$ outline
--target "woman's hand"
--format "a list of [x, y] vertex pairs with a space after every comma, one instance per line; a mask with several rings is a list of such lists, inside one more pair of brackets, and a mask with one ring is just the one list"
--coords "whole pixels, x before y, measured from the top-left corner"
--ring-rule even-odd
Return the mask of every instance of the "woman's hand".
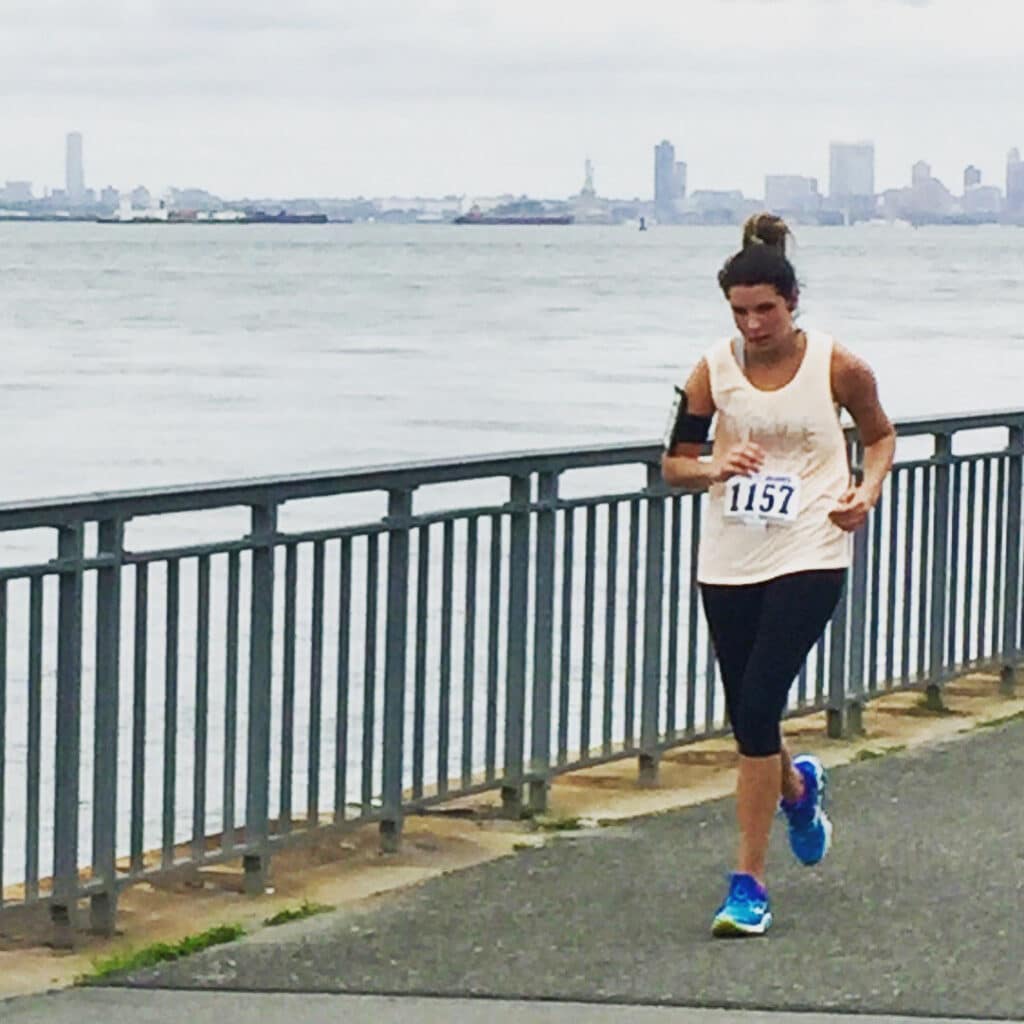
[[718, 457], [713, 459], [710, 466], [712, 483], [723, 482], [734, 476], [747, 476], [759, 472], [765, 461], [765, 450], [758, 444], [748, 441], [735, 445]]
[[841, 529], [848, 532], [852, 532], [858, 529], [866, 522], [868, 515], [878, 500], [878, 494], [862, 485], [849, 487], [839, 499], [835, 508], [829, 512], [829, 518]]

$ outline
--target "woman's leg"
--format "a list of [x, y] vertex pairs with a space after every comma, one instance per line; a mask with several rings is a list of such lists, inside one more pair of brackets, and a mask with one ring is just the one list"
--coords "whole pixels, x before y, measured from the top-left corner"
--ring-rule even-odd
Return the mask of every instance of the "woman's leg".
[[737, 814], [740, 833], [737, 870], [764, 883], [765, 861], [769, 837], [780, 794], [789, 799], [800, 796], [804, 786], [781, 742], [780, 724], [790, 687], [812, 646], [817, 642], [837, 604], [845, 574], [841, 570], [793, 574], [766, 583], [756, 631], [739, 691], [740, 697], [732, 724], [741, 753], [737, 791]]
[[700, 590], [723, 689], [729, 721], [734, 723], [740, 706], [740, 694], [749, 659], [757, 633], [765, 584], [745, 585], [716, 585], [702, 584]]

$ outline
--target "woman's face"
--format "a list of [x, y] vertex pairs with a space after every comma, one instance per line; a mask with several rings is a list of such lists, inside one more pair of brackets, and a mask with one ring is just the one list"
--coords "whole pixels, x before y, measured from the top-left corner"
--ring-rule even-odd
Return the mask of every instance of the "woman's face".
[[793, 332], [792, 309], [787, 301], [772, 284], [734, 285], [729, 289], [728, 298], [736, 325], [748, 345], [757, 350], [769, 351], [788, 342]]

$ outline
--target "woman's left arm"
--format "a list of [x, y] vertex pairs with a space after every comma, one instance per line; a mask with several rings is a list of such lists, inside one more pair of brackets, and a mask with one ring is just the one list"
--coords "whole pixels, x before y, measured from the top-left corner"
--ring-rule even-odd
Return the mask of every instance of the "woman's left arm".
[[833, 394], [839, 404], [849, 411], [858, 429], [864, 450], [862, 481], [845, 492], [829, 516], [843, 530], [853, 531], [863, 525], [880, 496], [884, 480], [892, 465], [895, 449], [895, 430], [880, 403], [875, 376], [867, 363], [838, 344], [833, 349], [831, 376]]

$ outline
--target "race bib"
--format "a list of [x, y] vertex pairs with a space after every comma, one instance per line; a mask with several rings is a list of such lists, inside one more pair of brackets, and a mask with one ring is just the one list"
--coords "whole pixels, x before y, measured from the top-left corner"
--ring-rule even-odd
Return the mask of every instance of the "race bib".
[[729, 520], [737, 520], [754, 524], [765, 524], [769, 523], [790, 524], [796, 521], [800, 506], [800, 477], [788, 474], [756, 474], [748, 477], [737, 476], [730, 478], [725, 485], [724, 517]]

